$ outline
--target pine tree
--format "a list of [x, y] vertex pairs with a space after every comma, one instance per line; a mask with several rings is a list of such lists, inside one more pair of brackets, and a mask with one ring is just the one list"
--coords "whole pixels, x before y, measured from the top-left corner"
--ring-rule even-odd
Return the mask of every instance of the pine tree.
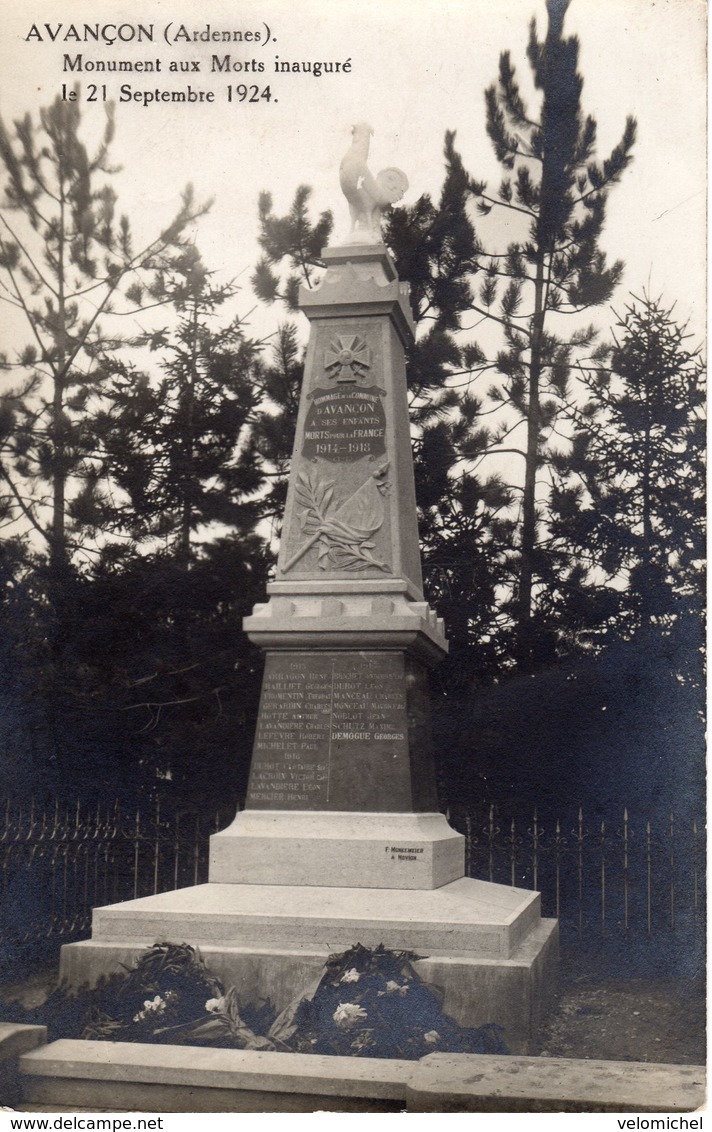
[[[120, 775], [175, 802], [212, 803], [225, 795], [225, 749], [230, 748], [234, 779], [227, 796], [234, 801], [243, 782], [249, 756], [246, 720], [257, 703], [259, 656], [240, 630], [241, 620], [263, 593], [271, 558], [263, 538], [253, 530], [263, 511], [257, 499], [264, 490], [262, 464], [253, 436], [262, 395], [258, 364], [261, 344], [249, 338], [239, 317], [231, 316], [236, 291], [232, 285], [218, 286], [191, 244], [173, 257], [167, 269], [156, 274], [154, 290], [162, 295], [165, 324], [130, 340], [128, 354], [112, 353], [100, 358], [102, 400], [92, 425], [102, 469], [102, 492], [84, 521], [96, 526], [102, 550], [75, 588], [75, 628], [62, 673], [66, 715], [71, 718], [72, 752], [77, 780], [87, 780], [82, 753], [92, 741], [96, 760]], [[195, 759], [201, 762], [200, 785], [195, 784]], [[111, 742], [102, 733], [109, 723]]]
[[279, 326], [266, 360], [259, 359], [255, 372], [255, 380], [259, 387], [261, 396], [252, 431], [252, 439], [262, 467], [264, 480], [263, 490], [255, 505], [260, 517], [268, 522], [272, 541], [279, 537], [286, 500], [290, 461], [292, 453], [303, 371], [303, 355], [295, 323], [288, 322]]
[[[654, 630], [665, 635], [683, 620], [701, 624], [705, 551], [704, 389], [705, 367], [698, 350], [690, 346], [686, 327], [675, 322], [672, 310], [645, 295], [629, 304], [616, 326], [610, 359], [595, 372], [582, 376], [589, 399], [570, 408], [574, 429], [572, 451], [556, 461], [562, 475], [553, 498], [552, 540], [557, 551], [578, 563], [576, 578], [569, 579], [570, 588], [588, 622], [580, 622], [581, 629], [606, 630], [625, 640]], [[608, 598], [600, 603], [601, 590]]]
[[449, 690], [468, 689], [496, 678], [509, 663], [499, 599], [509, 576], [513, 527], [510, 516], [513, 494], [498, 472], [485, 472], [485, 458], [493, 440], [481, 386], [492, 366], [478, 345], [467, 340], [464, 330], [475, 301], [473, 283], [482, 249], [470, 214], [470, 180], [455, 145], [456, 133], [447, 131], [444, 143], [444, 181], [436, 203], [426, 193], [412, 205], [391, 209], [383, 233], [396, 261], [399, 277], [408, 281], [417, 334], [407, 358], [407, 369], [424, 583], [427, 595], [447, 621], [450, 649], [448, 661], [437, 671], [442, 687]]
[[[299, 286], [316, 287], [321, 280], [324, 265], [321, 255], [332, 231], [333, 219], [329, 211], [322, 212], [313, 223], [309, 215], [310, 187], [302, 185], [297, 188], [289, 212], [281, 217], [274, 214], [272, 194], [261, 192], [258, 202], [259, 243], [264, 253], [255, 267], [251, 282], [256, 295], [268, 305], [279, 303], [291, 316], [298, 311]], [[263, 494], [260, 505], [262, 517], [269, 521], [273, 538], [278, 538], [286, 499], [288, 478], [303, 372], [304, 359], [297, 323], [290, 318], [278, 327], [268, 361], [260, 360], [257, 376], [263, 396], [254, 431], [255, 446], [263, 462], [268, 489]]]
[[[0, 223], [1, 297], [17, 322], [29, 328], [30, 344], [1, 361], [7, 377], [0, 402], [0, 470], [2, 518], [32, 529], [51, 560], [55, 575], [62, 574], [73, 557], [87, 513], [91, 514], [99, 483], [90, 405], [101, 389], [101, 356], [118, 348], [122, 335], [107, 327], [112, 313], [138, 311], [157, 271], [182, 243], [186, 226], [205, 209], [195, 206], [190, 188], [186, 189], [178, 215], [147, 245], [135, 251], [128, 218], [117, 215], [117, 197], [110, 183], [109, 151], [114, 132], [113, 108], [107, 103], [105, 134], [93, 155], [81, 140], [79, 103], [58, 98], [34, 120], [29, 114], [15, 122], [12, 132], [0, 121], [0, 158], [6, 179]], [[149, 296], [152, 304], [161, 296]]]
[[[252, 435], [261, 393], [256, 371], [261, 345], [247, 336], [238, 315], [220, 326], [215, 321], [237, 293], [231, 285], [216, 286], [193, 245], [174, 258], [168, 273], [160, 273], [155, 283], [176, 322], [132, 339], [131, 345], [161, 359], [155, 372], [137, 368], [136, 358], [126, 361], [113, 354], [100, 361], [104, 407], [95, 414], [94, 426], [111, 492], [96, 518], [102, 527], [126, 538], [125, 553], [135, 544], [145, 544], [146, 550], [165, 549], [187, 568], [215, 524], [249, 534], [258, 518], [258, 505], [250, 500], [263, 486], [261, 464]], [[122, 557], [121, 544], [115, 540], [105, 547], [105, 554]]]
[[214, 538], [195, 553], [188, 569], [174, 553], [145, 553], [99, 562], [90, 575], [78, 575], [70, 595], [73, 624], [63, 643], [62, 665], [58, 664], [45, 696], [61, 726], [56, 729], [55, 744], [64, 792], [92, 796], [122, 793], [145, 800], [159, 794], [166, 803], [201, 807], [212, 813], [218, 804], [234, 804], [246, 785], [252, 723], [256, 715], [262, 660], [241, 629], [241, 621], [264, 595], [269, 561], [262, 540], [255, 536], [232, 535]]
[[[504, 247], [493, 246], [477, 259], [481, 278], [472, 310], [498, 326], [505, 343], [493, 359], [503, 382], [491, 390], [492, 399], [501, 403], [504, 418], [489, 453], [516, 454], [524, 461], [517, 575], [511, 608], [516, 626], [516, 657], [521, 668], [535, 666], [542, 641], [536, 591], [547, 570], [544, 551], [540, 544], [538, 478], [549, 457], [548, 441], [568, 396], [572, 363], [595, 356], [595, 331], [591, 326], [568, 331], [564, 325], [588, 309], [606, 303], [621, 278], [623, 263], [608, 265], [599, 244], [604, 224], [608, 193], [629, 164], [636, 131], [635, 120], [628, 118], [621, 140], [605, 160], [595, 161], [596, 121], [582, 115], [581, 100], [583, 81], [578, 72], [579, 39], [563, 34], [563, 22], [569, 0], [548, 0], [548, 32], [542, 41], [532, 20], [527, 54], [536, 88], [541, 94], [538, 118], [526, 107], [509, 51], [500, 56], [498, 81], [486, 90], [487, 130], [505, 174], [498, 189], [491, 193], [484, 182], [469, 182], [481, 215], [508, 216], [510, 228], [521, 225], [521, 235]], [[516, 442], [518, 428], [525, 428], [525, 439]]]
[[[269, 192], [261, 192], [258, 203], [259, 231], [258, 241], [264, 252], [256, 267], [251, 281], [258, 297], [269, 304], [280, 299], [292, 313], [298, 311], [298, 292], [300, 285], [315, 286], [319, 279], [322, 266], [321, 253], [326, 245], [333, 226], [333, 219], [330, 212], [323, 212], [315, 223], [310, 222], [308, 207], [312, 189], [302, 184], [297, 188], [290, 211], [282, 218], [273, 213], [273, 198]], [[287, 274], [283, 280], [273, 269], [277, 266], [281, 266], [287, 260]]]

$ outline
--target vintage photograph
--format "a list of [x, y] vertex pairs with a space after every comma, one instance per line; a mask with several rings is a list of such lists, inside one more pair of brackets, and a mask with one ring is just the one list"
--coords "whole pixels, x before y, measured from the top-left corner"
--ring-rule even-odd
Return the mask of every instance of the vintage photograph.
[[697, 0], [244, 0], [7, 1], [0, 24], [0, 1129], [37, 1127], [17, 1114], [81, 1114], [87, 1129], [108, 1112], [177, 1132], [184, 1114], [334, 1113], [519, 1115], [602, 1114], [600, 1127], [701, 1128], [706, 1099], [705, 866], [706, 6]]

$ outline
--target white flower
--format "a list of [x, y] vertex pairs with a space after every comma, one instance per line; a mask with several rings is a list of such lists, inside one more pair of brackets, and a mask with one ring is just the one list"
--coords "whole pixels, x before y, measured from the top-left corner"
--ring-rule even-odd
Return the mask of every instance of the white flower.
[[339, 1028], [348, 1029], [352, 1027], [358, 1020], [367, 1018], [367, 1012], [361, 1007], [355, 1004], [345, 1003], [340, 1003], [333, 1015], [333, 1019]]
[[431, 1030], [424, 1034], [424, 1040], [427, 1044], [434, 1045], [438, 1043], [440, 1039], [439, 1033], [435, 1030]]
[[[150, 1014], [160, 1015], [166, 1010], [166, 1002], [162, 999], [160, 995], [156, 995], [153, 1000], [144, 1000], [144, 1005], [143, 1010], [139, 1011], [133, 1018], [133, 1022], [141, 1022], [148, 1018]], [[169, 993], [169, 997], [175, 997]]]
[[205, 1011], [213, 1013], [223, 1013], [225, 1010], [225, 998], [223, 997], [208, 999], [205, 1004]]
[[401, 985], [396, 980], [389, 980], [386, 984], [386, 989], [385, 993], [391, 994], [393, 993], [397, 993], [403, 996], [408, 992], [408, 985], [406, 984]]
[[357, 983], [360, 979], [360, 974], [354, 967], [345, 972], [340, 981], [340, 984], [351, 983]]

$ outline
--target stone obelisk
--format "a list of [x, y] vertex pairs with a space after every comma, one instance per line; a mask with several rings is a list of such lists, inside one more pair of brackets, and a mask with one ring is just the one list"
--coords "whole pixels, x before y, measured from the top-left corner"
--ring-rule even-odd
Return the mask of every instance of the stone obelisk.
[[408, 294], [380, 237], [380, 210], [401, 195], [408, 182], [397, 168], [372, 176], [366, 166], [371, 129], [358, 125], [341, 168], [341, 184], [349, 205], [353, 229], [343, 241], [323, 252], [326, 270], [318, 288], [301, 292], [300, 305], [311, 324], [278, 568], [266, 600], [245, 621], [245, 630], [265, 652], [265, 667], [246, 805], [230, 826], [211, 838], [209, 883], [94, 910], [92, 940], [64, 946], [61, 972], [69, 982], [82, 983], [125, 963], [154, 940], [183, 940], [200, 947], [210, 967], [247, 1002], [269, 997], [280, 1010], [322, 966], [329, 953], [359, 944], [417, 951], [420, 974], [444, 989], [444, 1009], [466, 1025], [496, 1022], [505, 1027], [511, 1050], [525, 1050], [552, 982], [557, 953], [556, 921], [541, 919], [539, 894], [464, 877], [464, 840], [437, 810], [428, 710], [427, 669], [447, 651], [442, 623], [423, 599], [404, 359], [414, 334]]
[[266, 602], [243, 625], [252, 640], [266, 650], [265, 671], [245, 810], [230, 829], [212, 839], [210, 879], [233, 882], [400, 888], [434, 888], [463, 874], [463, 841], [437, 811], [428, 715], [427, 669], [447, 651], [442, 623], [423, 599], [404, 356], [414, 336], [407, 285], [400, 283], [379, 231], [380, 208], [408, 185], [404, 175], [393, 168], [372, 179], [366, 166], [368, 127], [355, 127], [353, 146], [342, 162], [341, 180], [351, 207], [353, 228], [344, 245], [324, 250], [326, 271], [319, 288], [300, 292], [300, 305], [311, 325], [277, 573]]

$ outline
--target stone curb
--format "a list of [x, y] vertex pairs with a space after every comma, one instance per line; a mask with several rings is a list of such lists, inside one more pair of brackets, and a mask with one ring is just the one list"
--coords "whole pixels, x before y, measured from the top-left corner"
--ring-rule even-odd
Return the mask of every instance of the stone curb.
[[45, 1026], [7, 1023], [0, 1023], [0, 1105], [6, 1105], [18, 1100], [20, 1096], [20, 1089], [18, 1071], [18, 1061], [21, 1056], [45, 1044], [47, 1040], [47, 1030]]
[[527, 1057], [495, 1057], [483, 1055], [433, 1054], [420, 1061], [406, 1092], [407, 1110], [417, 1112], [520, 1112], [524, 1113], [567, 1112], [603, 1113], [626, 1112], [655, 1113], [694, 1112], [705, 1104], [705, 1067], [699, 1066]]
[[699, 1066], [480, 1055], [432, 1054], [418, 1062], [121, 1043], [88, 1042], [65, 1039], [24, 1054], [19, 1063], [24, 1104], [73, 1104], [82, 1109], [113, 1107], [133, 1111], [215, 1112], [226, 1111], [274, 1112], [283, 1111], [542, 1112], [695, 1112], [705, 1102], [705, 1069]]

